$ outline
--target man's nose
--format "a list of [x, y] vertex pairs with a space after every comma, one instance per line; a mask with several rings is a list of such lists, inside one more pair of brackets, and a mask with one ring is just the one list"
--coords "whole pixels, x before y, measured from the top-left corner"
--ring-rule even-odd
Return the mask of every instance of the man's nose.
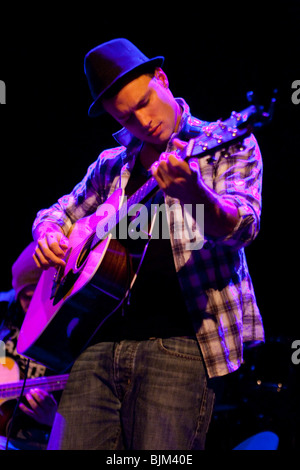
[[151, 126], [151, 122], [152, 122], [148, 115], [141, 110], [137, 110], [135, 113], [136, 119], [139, 123], [142, 128], [146, 130], [149, 130]]

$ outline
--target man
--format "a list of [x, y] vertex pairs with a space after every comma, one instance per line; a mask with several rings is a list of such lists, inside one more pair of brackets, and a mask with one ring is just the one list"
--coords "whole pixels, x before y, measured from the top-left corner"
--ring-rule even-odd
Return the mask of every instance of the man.
[[[0, 339], [5, 345], [5, 363], [0, 368], [0, 383], [12, 383], [24, 378], [27, 367], [27, 358], [19, 355], [16, 348], [20, 328], [37, 284], [42, 273], [41, 269], [37, 267], [32, 257], [35, 243], [31, 242], [22, 252], [12, 266], [12, 289], [7, 292], [0, 292]], [[16, 417], [16, 422], [14, 422], [8, 446], [9, 450], [18, 450], [23, 449], [30, 450], [45, 449], [46, 447], [57, 408], [57, 402], [54, 396], [41, 388], [33, 387], [25, 394], [26, 402], [20, 402], [20, 412]], [[27, 375], [27, 379], [42, 377], [46, 372], [46, 366], [30, 360]], [[0, 428], [4, 430], [11, 417], [15, 405], [14, 401], [4, 401], [5, 412], [2, 417], [0, 409]], [[0, 449], [6, 449], [6, 437], [0, 435]]]
[[[150, 170], [161, 190], [151, 201], [163, 203], [162, 218], [167, 218], [170, 236], [151, 239], [136, 280], [121, 308], [104, 325], [96, 341], [83, 352], [75, 362], [57, 414], [49, 445], [50, 449], [203, 449], [213, 407], [214, 393], [211, 379], [236, 371], [242, 362], [244, 341], [264, 341], [263, 328], [244, 254], [244, 247], [254, 239], [259, 230], [262, 166], [260, 151], [253, 136], [238, 145], [206, 157], [192, 160], [190, 164], [181, 160], [178, 154], [190, 139], [203, 133], [206, 123], [192, 117], [184, 100], [174, 98], [170, 90], [167, 77], [161, 67], [164, 59], [160, 57], [149, 59], [127, 40], [117, 39], [94, 48], [85, 58], [85, 70], [93, 99], [88, 115], [96, 117], [106, 111], [124, 127], [115, 137], [122, 146], [103, 152], [71, 194], [62, 198], [50, 208], [39, 212], [32, 230], [37, 243], [34, 256], [37, 265], [46, 269], [50, 266], [65, 266], [64, 256], [68, 247], [67, 233], [76, 220], [93, 212], [121, 185], [129, 196], [139, 187], [138, 182], [146, 180]], [[195, 223], [203, 243], [196, 248], [192, 247], [186, 230], [177, 230], [187, 218], [190, 233], [195, 233]], [[204, 228], [194, 220], [197, 206], [204, 204]], [[182, 218], [185, 205], [189, 205], [191, 217]], [[175, 203], [177, 210], [171, 211]]]

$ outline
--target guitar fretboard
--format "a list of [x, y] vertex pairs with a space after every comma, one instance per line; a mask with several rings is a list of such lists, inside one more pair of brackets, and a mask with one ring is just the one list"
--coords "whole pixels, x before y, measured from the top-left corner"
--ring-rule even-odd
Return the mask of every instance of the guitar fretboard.
[[[112, 230], [116, 227], [119, 222], [126, 218], [130, 211], [133, 211], [134, 207], [143, 202], [154, 191], [159, 189], [157, 182], [154, 177], [150, 177], [143, 186], [138, 189], [135, 193], [126, 200], [116, 212], [106, 219], [106, 223], [102, 226], [103, 234], [101, 231], [93, 233], [93, 239], [91, 245], [91, 250]], [[133, 212], [130, 213], [133, 214]]]
[[126, 216], [127, 212], [131, 209], [136, 205], [141, 203], [146, 198], [156, 189], [158, 189], [158, 184], [154, 177], [152, 177], [140, 188], [128, 199], [126, 204], [122, 205], [118, 212], [119, 212], [119, 220]]
[[[35, 388], [39, 388], [48, 391], [56, 391], [64, 389], [67, 382], [69, 375], [65, 374], [63, 375], [53, 376], [28, 379], [24, 389], [24, 393], [27, 393], [30, 389]], [[0, 384], [0, 398], [11, 398], [18, 397], [21, 393], [23, 385], [23, 379], [13, 383]]]

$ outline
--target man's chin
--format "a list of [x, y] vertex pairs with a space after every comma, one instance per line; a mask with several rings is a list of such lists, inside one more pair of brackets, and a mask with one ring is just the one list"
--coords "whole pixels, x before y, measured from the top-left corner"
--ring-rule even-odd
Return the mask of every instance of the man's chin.
[[162, 132], [159, 136], [150, 136], [147, 138], [147, 142], [153, 146], [163, 152], [166, 148], [170, 138], [172, 134], [166, 133], [168, 134]]

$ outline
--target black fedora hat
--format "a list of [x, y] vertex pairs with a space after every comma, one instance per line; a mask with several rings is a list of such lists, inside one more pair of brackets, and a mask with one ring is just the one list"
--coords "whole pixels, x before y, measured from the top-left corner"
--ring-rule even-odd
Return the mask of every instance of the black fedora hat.
[[94, 117], [103, 113], [104, 109], [101, 102], [101, 98], [110, 91], [114, 90], [119, 85], [125, 84], [128, 79], [151, 70], [162, 65], [164, 61], [164, 57], [158, 56], [151, 59], [147, 57], [133, 44], [129, 40], [122, 38], [118, 38], [102, 44], [88, 52], [85, 58], [84, 64], [85, 72], [92, 97], [94, 101], [90, 107], [88, 112], [89, 116]]

